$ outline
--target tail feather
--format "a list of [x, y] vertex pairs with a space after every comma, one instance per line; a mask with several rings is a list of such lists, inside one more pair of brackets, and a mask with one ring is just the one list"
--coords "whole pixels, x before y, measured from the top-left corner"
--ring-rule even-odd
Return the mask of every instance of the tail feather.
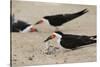
[[69, 21], [78, 17], [83, 15], [84, 14], [88, 12], [88, 10], [86, 9], [83, 10], [76, 13], [70, 14], [66, 14], [64, 15], [66, 19], [67, 17], [68, 22]]
[[78, 15], [82, 15], [88, 12], [88, 10], [86, 9], [83, 10], [76, 13], [74, 14]]

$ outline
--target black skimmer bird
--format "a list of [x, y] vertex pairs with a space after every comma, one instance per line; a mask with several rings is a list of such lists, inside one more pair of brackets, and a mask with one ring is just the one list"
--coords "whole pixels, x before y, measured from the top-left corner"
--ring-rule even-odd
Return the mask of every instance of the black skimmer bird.
[[44, 22], [45, 22], [51, 25], [52, 26], [56, 27], [57, 30], [58, 28], [57, 27], [62, 25], [67, 22], [72, 20], [88, 12], [88, 10], [86, 9], [83, 10], [72, 14], [61, 14], [48, 16], [45, 16], [40, 20], [36, 23], [34, 24], [36, 25], [40, 24]]
[[70, 49], [74, 50], [75, 49], [78, 47], [91, 44], [94, 43], [96, 43], [96, 38], [95, 40], [96, 36], [95, 34], [95, 36], [91, 36], [79, 35], [65, 34], [61, 33], [63, 32], [57, 31], [55, 32], [44, 41], [44, 42], [48, 42], [47, 41], [56, 37], [57, 39], [58, 47], [56, 48], [64, 47], [62, 48]]
[[20, 20], [18, 20], [16, 21], [14, 17], [15, 16], [10, 16], [10, 31], [13, 32], [24, 32], [22, 33], [27, 32], [38, 32], [38, 30], [31, 25], [33, 24], [29, 24], [24, 21]]

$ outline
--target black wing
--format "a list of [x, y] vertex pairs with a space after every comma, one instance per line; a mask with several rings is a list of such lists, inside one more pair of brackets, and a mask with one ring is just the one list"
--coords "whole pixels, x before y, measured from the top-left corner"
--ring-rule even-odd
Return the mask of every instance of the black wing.
[[71, 49], [76, 48], [80, 46], [86, 45], [94, 43], [96, 43], [96, 40], [90, 39], [90, 36], [86, 36], [74, 35], [67, 35], [63, 36], [64, 37], [60, 40], [62, 40], [61, 43], [63, 47]]
[[50, 22], [51, 25], [55, 26], [59, 26], [66, 22], [67, 17], [66, 19], [65, 16], [63, 14], [59, 14], [59, 15], [47, 16], [43, 17], [46, 19]]
[[63, 24], [76, 18], [88, 12], [88, 10], [86, 9], [83, 10], [76, 13], [70, 14], [61, 14], [49, 16], [45, 16], [44, 18], [49, 20], [47, 21], [49, 21], [51, 25], [55, 26], [59, 26]]

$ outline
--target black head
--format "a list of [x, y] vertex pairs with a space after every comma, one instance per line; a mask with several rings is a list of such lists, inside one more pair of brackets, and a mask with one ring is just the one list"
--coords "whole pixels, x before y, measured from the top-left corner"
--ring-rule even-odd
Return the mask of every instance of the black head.
[[48, 16], [46, 16], [42, 18], [47, 19], [48, 19]]
[[54, 32], [60, 35], [65, 35], [60, 31], [56, 31]]

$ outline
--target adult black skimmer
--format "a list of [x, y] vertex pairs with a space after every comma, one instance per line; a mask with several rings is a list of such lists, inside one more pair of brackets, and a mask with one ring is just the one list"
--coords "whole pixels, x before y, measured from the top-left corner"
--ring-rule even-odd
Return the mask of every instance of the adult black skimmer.
[[52, 26], [56, 27], [57, 29], [57, 27], [62, 25], [67, 22], [72, 20], [88, 12], [88, 10], [86, 9], [83, 10], [76, 13], [70, 14], [61, 14], [48, 16], [45, 16], [40, 20], [36, 23], [34, 24], [36, 25], [40, 24], [44, 22], [48, 23]]
[[38, 30], [31, 25], [33, 24], [29, 24], [24, 21], [18, 20], [16, 22], [14, 16], [10, 16], [10, 31], [13, 32], [24, 32], [22, 33], [27, 32], [38, 32]]
[[56, 37], [57, 38], [58, 46], [57, 48], [64, 47], [62, 48], [72, 49], [72, 50], [77, 48], [78, 47], [91, 44], [94, 43], [96, 43], [96, 39], [95, 41], [96, 35], [95, 36], [91, 36], [79, 35], [65, 34], [61, 33], [63, 32], [57, 31], [55, 32], [44, 41], [44, 42], [48, 42], [47, 41]]

